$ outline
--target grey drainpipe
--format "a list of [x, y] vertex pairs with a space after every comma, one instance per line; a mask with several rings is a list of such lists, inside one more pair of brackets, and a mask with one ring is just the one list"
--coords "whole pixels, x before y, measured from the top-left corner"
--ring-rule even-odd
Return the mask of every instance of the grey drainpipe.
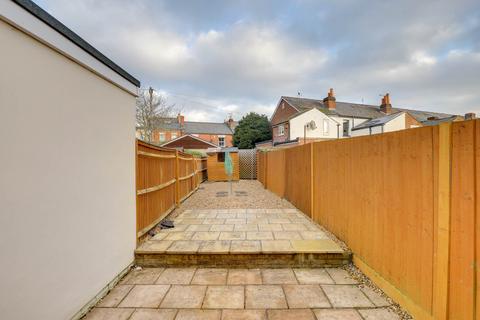
[[337, 123], [337, 139], [339, 139], [339, 130], [340, 124]]
[[381, 128], [381, 130], [382, 128], [381, 133], [384, 133], [384, 125], [382, 125]]

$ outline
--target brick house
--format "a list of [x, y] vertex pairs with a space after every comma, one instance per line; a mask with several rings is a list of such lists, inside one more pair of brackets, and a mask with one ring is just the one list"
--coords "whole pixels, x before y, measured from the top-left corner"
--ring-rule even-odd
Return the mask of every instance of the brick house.
[[[159, 144], [165, 145], [172, 140], [180, 140], [177, 144], [183, 141], [190, 141], [192, 136], [214, 145], [217, 147], [233, 147], [233, 133], [237, 123], [230, 116], [228, 120], [221, 122], [203, 122], [185, 121], [185, 117], [179, 113], [177, 117], [167, 118], [160, 118], [156, 119], [155, 124], [156, 128], [153, 133], [153, 142]], [[191, 136], [188, 139], [179, 139], [181, 137], [187, 136]]]
[[271, 118], [272, 132], [272, 145], [277, 146], [306, 143], [313, 141], [334, 139], [373, 134], [406, 129], [427, 125], [437, 121], [452, 121], [464, 118], [459, 116], [448, 114], [399, 108], [394, 108], [391, 103], [389, 93], [384, 96], [380, 105], [378, 106], [336, 101], [333, 89], [330, 89], [326, 98], [320, 100], [297, 97], [282, 96]]

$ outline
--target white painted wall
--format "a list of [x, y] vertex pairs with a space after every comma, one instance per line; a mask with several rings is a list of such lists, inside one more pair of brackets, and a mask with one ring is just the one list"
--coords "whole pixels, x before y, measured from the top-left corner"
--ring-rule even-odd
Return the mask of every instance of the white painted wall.
[[357, 130], [352, 131], [352, 135], [353, 137], [373, 134], [378, 134], [386, 132], [390, 132], [395, 131], [407, 129], [405, 125], [406, 121], [405, 117], [406, 117], [405, 113], [403, 113], [388, 122], [383, 126], [383, 131], [381, 126], [372, 127], [371, 130], [368, 128]]
[[[309, 122], [313, 120], [316, 124], [316, 130], [307, 130], [306, 135], [307, 138], [314, 138], [337, 139], [337, 125], [338, 123], [317, 109], [312, 109], [308, 111], [295, 117], [290, 120], [290, 139], [292, 140], [298, 138], [296, 137], [303, 138], [304, 136], [304, 125]], [[323, 128], [324, 124], [324, 119], [328, 124], [328, 133], [324, 134]]]
[[340, 129], [340, 138], [348, 138], [343, 136], [343, 122], [345, 121], [349, 121], [349, 135], [352, 136], [352, 128], [355, 126], [359, 125], [364, 122], [368, 121], [369, 119], [356, 118], [352, 118], [342, 117], [332, 116], [331, 118], [337, 122], [341, 124]]
[[69, 319], [119, 273], [132, 262], [135, 245], [135, 178], [134, 173], [135, 105], [134, 96], [0, 20], [0, 41], [1, 45], [0, 68], [0, 245], [2, 269], [0, 273], [0, 314], [2, 319]]

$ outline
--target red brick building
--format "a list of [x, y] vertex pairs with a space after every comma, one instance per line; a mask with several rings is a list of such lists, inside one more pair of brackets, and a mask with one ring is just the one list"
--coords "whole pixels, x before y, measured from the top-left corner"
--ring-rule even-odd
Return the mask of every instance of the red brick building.
[[[163, 145], [172, 140], [175, 140], [186, 135], [192, 137], [196, 137], [217, 147], [233, 147], [233, 133], [237, 123], [231, 117], [227, 120], [223, 122], [201, 122], [185, 121], [185, 117], [179, 113], [176, 118], [157, 118], [155, 125], [156, 128], [153, 133], [153, 142]], [[192, 139], [179, 139], [177, 144], [183, 141], [189, 141]]]

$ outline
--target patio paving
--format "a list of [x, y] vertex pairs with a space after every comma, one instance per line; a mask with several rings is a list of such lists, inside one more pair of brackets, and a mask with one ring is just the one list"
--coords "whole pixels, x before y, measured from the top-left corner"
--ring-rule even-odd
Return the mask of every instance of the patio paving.
[[399, 319], [398, 315], [389, 309], [389, 301], [370, 289], [360, 285], [341, 268], [318, 268], [304, 269], [294, 268], [272, 269], [225, 269], [203, 268], [146, 268], [142, 270], [133, 270], [84, 318], [88, 320], [132, 319], [136, 320], [155, 319], [203, 319], [222, 320], [257, 319], [268, 320], [285, 319], [306, 320], [349, 319], [354, 320], [371, 319], [394, 320]]
[[338, 266], [347, 263], [350, 258], [350, 253], [345, 251], [313, 222], [301, 212], [296, 209], [216, 209], [186, 210], [174, 219], [174, 229], [163, 229], [153, 237], [141, 245], [136, 251], [136, 258], [137, 264], [149, 267], [172, 266], [227, 266], [236, 265], [240, 267]]

